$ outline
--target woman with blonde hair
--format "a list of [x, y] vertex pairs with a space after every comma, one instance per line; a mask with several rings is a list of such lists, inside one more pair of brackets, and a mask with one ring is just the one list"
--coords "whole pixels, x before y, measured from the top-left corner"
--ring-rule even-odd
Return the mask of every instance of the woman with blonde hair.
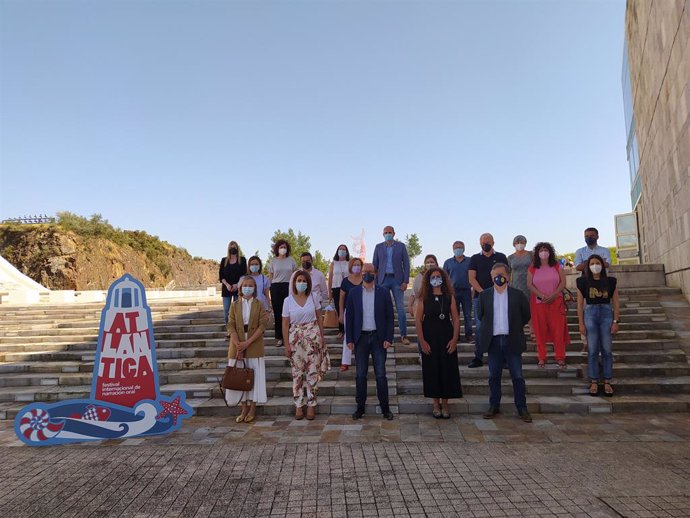
[[252, 391], [241, 391], [227, 390], [225, 396], [227, 401], [241, 401], [241, 413], [236, 419], [236, 423], [253, 421], [256, 415], [256, 405], [267, 403], [266, 381], [263, 337], [266, 325], [266, 311], [263, 304], [256, 298], [257, 288], [255, 279], [250, 276], [244, 276], [239, 283], [240, 298], [232, 303], [229, 311], [227, 328], [230, 339], [228, 354], [228, 366], [235, 366], [238, 361], [243, 361], [245, 366], [254, 370], [254, 385]]
[[247, 266], [246, 259], [240, 255], [240, 248], [236, 241], [230, 241], [227, 248], [227, 255], [220, 260], [219, 279], [222, 285], [222, 295], [224, 311], [224, 320], [227, 325], [228, 321], [228, 312], [232, 301], [238, 299], [238, 285], [240, 278], [246, 274], [247, 270]]

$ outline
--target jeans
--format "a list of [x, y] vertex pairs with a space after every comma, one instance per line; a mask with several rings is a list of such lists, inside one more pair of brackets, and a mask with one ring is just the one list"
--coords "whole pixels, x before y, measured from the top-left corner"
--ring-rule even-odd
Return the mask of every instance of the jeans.
[[394, 276], [386, 276], [381, 284], [381, 286], [388, 289], [392, 294], [395, 301], [401, 337], [407, 336], [406, 314], [404, 302], [404, 294], [399, 283], [395, 280]]
[[[472, 305], [475, 323], [475, 331], [477, 338], [480, 334], [480, 321], [478, 317], [478, 311], [479, 297], [477, 296], [472, 299]], [[482, 361], [483, 357], [483, 353], [481, 352], [479, 342], [479, 338], [476, 339], [475, 346], [475, 360]]]
[[588, 353], [588, 375], [591, 381], [599, 381], [599, 354], [601, 353], [603, 372], [605, 380], [612, 380], [612, 374], [613, 365], [612, 354], [612, 340], [611, 329], [613, 317], [613, 312], [610, 304], [598, 304], [594, 305], [586, 305], [584, 309], [584, 314], [585, 326], [587, 331]]
[[514, 352], [510, 351], [509, 335], [493, 336], [488, 352], [489, 381], [490, 395], [490, 407], [500, 408], [501, 396], [501, 380], [504, 361], [507, 363], [510, 373], [512, 381], [514, 394], [514, 401], [518, 410], [526, 409], [526, 391], [525, 382], [522, 371], [521, 353]]
[[230, 307], [233, 300], [237, 300], [238, 295], [236, 294], [238, 293], [234, 293], [227, 297], [222, 297], [224, 310], [224, 319], [226, 326], [228, 322], [228, 316]]
[[469, 339], [472, 335], [472, 309], [473, 307], [470, 289], [463, 289], [459, 290], [455, 290], [455, 296], [458, 313], [462, 310], [465, 328], [465, 337]]
[[389, 411], [389, 403], [388, 384], [385, 367], [387, 352], [382, 343], [378, 339], [376, 332], [369, 332], [363, 331], [355, 346], [356, 380], [356, 401], [358, 410], [364, 411], [367, 395], [367, 378], [369, 362], [369, 356], [372, 355], [376, 384], [377, 395], [382, 414]]

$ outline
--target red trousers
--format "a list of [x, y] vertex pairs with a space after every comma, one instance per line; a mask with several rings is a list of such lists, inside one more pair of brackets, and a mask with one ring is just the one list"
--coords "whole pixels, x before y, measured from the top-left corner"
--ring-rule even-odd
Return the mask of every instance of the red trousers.
[[562, 297], [558, 297], [550, 304], [537, 303], [535, 296], [531, 296], [530, 305], [532, 320], [532, 325], [536, 340], [538, 359], [545, 362], [547, 357], [546, 344], [553, 342], [555, 361], [565, 361], [566, 354], [565, 348], [570, 342], [570, 338], [567, 325], [566, 307]]

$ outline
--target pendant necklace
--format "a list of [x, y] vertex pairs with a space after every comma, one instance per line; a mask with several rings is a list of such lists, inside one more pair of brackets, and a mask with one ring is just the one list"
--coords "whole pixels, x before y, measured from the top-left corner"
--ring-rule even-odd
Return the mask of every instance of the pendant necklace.
[[435, 299], [438, 303], [439, 302], [440, 308], [440, 312], [438, 316], [439, 320], [444, 320], [446, 317], [444, 313], [444, 303], [443, 298], [442, 296], [440, 301], [439, 301], [439, 297], [435, 295]]

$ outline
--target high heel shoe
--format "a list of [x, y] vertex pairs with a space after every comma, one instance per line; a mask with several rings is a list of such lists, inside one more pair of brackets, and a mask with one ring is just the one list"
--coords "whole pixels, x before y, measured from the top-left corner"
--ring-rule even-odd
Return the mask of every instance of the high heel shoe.
[[308, 420], [314, 420], [315, 416], [315, 406], [309, 406], [307, 407], [306, 418]]

